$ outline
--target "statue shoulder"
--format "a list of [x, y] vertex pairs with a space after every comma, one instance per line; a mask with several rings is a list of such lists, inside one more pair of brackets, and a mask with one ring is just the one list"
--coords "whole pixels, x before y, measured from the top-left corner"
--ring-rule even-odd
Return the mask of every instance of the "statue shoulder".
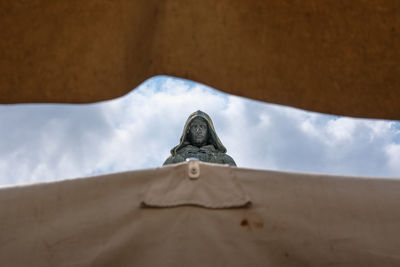
[[232, 157], [231, 157], [228, 155], [224, 153], [223, 160], [224, 163], [229, 165], [232, 166], [237, 166], [235, 162]]
[[168, 157], [163, 164], [163, 166], [166, 165], [170, 164], [174, 164], [175, 162], [174, 163], [174, 158], [172, 155]]
[[174, 156], [172, 155], [167, 158], [163, 164], [163, 166], [165, 165], [179, 163], [179, 162], [183, 162], [185, 159], [181, 156], [178, 154], [177, 154]]

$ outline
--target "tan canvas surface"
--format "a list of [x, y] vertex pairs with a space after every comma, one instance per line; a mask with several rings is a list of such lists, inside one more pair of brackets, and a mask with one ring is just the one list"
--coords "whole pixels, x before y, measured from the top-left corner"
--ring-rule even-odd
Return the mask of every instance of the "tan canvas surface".
[[84, 103], [114, 98], [127, 93], [146, 79], [156, 75], [165, 74], [185, 78], [204, 83], [222, 91], [259, 100], [292, 106], [315, 111], [351, 116], [400, 119], [398, 104], [400, 100], [400, 4], [398, 0], [307, 1], [241, 0], [208, 0], [196, 1], [174, 0], [124, 0], [106, 1], [46, 0], [26, 1], [0, 0], [0, 103], [41, 102], [63, 102]]
[[[191, 181], [200, 185], [199, 191], [220, 192], [229, 196], [230, 192], [223, 187], [210, 189], [201, 185], [200, 180], [213, 178], [202, 176], [211, 173], [229, 171], [253, 204], [237, 208], [214, 209], [200, 206], [156, 207], [142, 207], [141, 203], [150, 194], [152, 184], [173, 174], [183, 180], [188, 179], [186, 164], [149, 170], [136, 171], [42, 184], [6, 188], [0, 189], [0, 266], [7, 266], [400, 266], [400, 211], [400, 183], [396, 180], [376, 178], [344, 177], [276, 172], [223, 167], [201, 164], [199, 179]], [[210, 196], [209, 201], [218, 201], [219, 196]]]

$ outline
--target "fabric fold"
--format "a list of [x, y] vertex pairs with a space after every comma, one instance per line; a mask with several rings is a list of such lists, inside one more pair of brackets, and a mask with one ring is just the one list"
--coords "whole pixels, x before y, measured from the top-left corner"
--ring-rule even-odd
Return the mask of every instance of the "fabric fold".
[[165, 171], [165, 175], [158, 175], [152, 179], [145, 193], [142, 203], [142, 207], [153, 207], [164, 208], [188, 205], [200, 206], [206, 208], [216, 209], [237, 208], [245, 208], [249, 206], [251, 202], [249, 197], [238, 182], [233, 167], [225, 165], [197, 162], [199, 170], [199, 174], [195, 178], [191, 177], [191, 167], [190, 162], [188, 162], [171, 165], [161, 168], [160, 171]]

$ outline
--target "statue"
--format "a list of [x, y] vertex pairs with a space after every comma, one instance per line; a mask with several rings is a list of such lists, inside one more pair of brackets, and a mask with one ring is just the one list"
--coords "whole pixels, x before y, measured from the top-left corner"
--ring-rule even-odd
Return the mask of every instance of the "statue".
[[180, 139], [180, 143], [171, 150], [171, 156], [167, 158], [163, 165], [172, 164], [185, 161], [188, 158], [196, 158], [201, 161], [220, 164], [227, 164], [232, 166], [236, 166], [235, 162], [230, 156], [226, 154], [226, 149], [218, 137], [214, 128], [211, 118], [205, 113], [199, 110], [190, 115], [185, 124], [182, 135]]

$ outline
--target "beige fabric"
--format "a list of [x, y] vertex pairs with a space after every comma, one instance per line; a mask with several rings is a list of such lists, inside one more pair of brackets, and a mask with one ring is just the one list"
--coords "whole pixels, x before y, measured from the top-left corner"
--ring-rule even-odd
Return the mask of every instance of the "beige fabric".
[[317, 266], [400, 266], [400, 230], [400, 182], [396, 180], [377, 178], [343, 177], [254, 170], [224, 167], [214, 170], [223, 172], [229, 169], [252, 200], [251, 207], [231, 209], [214, 209], [191, 206], [182, 206], [171, 208], [144, 208], [140, 206], [150, 185], [173, 174], [180, 175], [182, 165], [175, 165], [170, 167], [121, 173], [88, 178], [0, 189], [0, 266], [7, 266]]
[[205, 0], [199, 1], [173, 0], [120, 0], [108, 1], [44, 0], [26, 1], [0, 0], [0, 74], [0, 103], [39, 102], [67, 102], [80, 103], [97, 101], [117, 97], [127, 93], [146, 79], [163, 73], [204, 83], [222, 91], [268, 102], [293, 106], [315, 111], [351, 116], [400, 119], [400, 48], [400, 12], [398, 0], [304, 1], [300, 0], [290, 1], [260, 0], [251, 1], [235, 0]]
[[[232, 169], [236, 167], [228, 167], [223, 165], [206, 163], [195, 161], [194, 164], [181, 163], [173, 166], [166, 166], [163, 168], [170, 168], [174, 171], [167, 172], [164, 176], [160, 176], [153, 180], [146, 193], [143, 202], [144, 206], [155, 207], [171, 207], [183, 205], [196, 205], [208, 208], [230, 208], [245, 207], [250, 204], [250, 200], [248, 196], [237, 182], [235, 173]], [[194, 168], [199, 175], [191, 176], [191, 169]]]

